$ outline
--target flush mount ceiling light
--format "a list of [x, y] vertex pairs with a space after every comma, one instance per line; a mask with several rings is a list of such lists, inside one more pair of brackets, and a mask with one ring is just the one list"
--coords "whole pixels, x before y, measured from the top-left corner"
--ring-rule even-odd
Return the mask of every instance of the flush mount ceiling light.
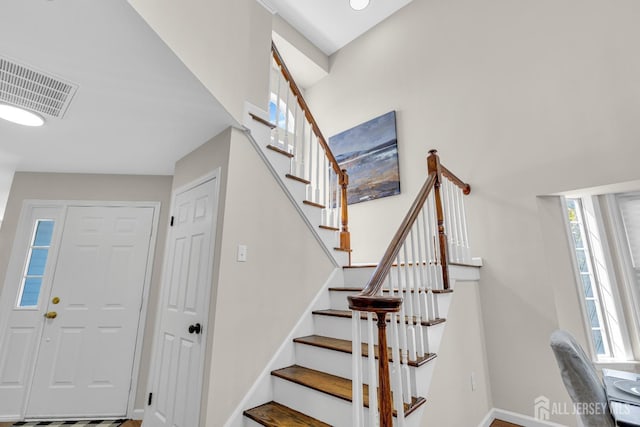
[[371, 0], [350, 0], [350, 4], [351, 8], [357, 11], [363, 10], [364, 9], [369, 5], [370, 1]]
[[44, 119], [39, 115], [24, 109], [9, 105], [4, 104], [0, 104], [0, 118], [21, 125], [35, 127], [44, 125]]

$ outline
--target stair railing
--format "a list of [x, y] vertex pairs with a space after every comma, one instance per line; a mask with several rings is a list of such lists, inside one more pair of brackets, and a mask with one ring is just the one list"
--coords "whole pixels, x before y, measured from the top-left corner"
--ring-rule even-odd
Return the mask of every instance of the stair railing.
[[321, 227], [340, 231], [338, 249], [350, 252], [350, 235], [348, 224], [347, 190], [349, 179], [346, 169], [341, 169], [307, 104], [302, 94], [273, 42], [272, 41], [271, 93], [269, 109], [272, 132], [270, 148], [289, 156], [291, 160], [291, 167], [289, 177], [305, 183], [307, 187], [305, 204], [322, 207]]
[[[441, 164], [436, 151], [432, 149], [427, 159], [428, 177], [400, 226], [368, 283], [360, 294], [348, 297], [350, 307], [353, 312], [352, 322], [353, 352], [353, 427], [374, 426], [392, 427], [394, 411], [398, 426], [405, 426], [404, 416], [424, 402], [424, 398], [417, 398], [416, 385], [410, 378], [409, 363], [418, 364], [435, 356], [429, 352], [428, 336], [424, 327], [441, 322], [438, 301], [434, 294], [451, 292], [447, 265], [453, 253], [456, 263], [470, 263], [463, 196], [470, 194], [470, 187]], [[363, 341], [368, 347], [365, 367], [362, 355]], [[368, 422], [365, 417], [363, 406], [369, 406]], [[389, 347], [386, 332], [388, 324], [390, 328]], [[376, 339], [379, 358], [374, 357]], [[374, 320], [377, 325], [377, 334], [374, 333]], [[450, 231], [452, 237], [448, 238], [445, 230]]]

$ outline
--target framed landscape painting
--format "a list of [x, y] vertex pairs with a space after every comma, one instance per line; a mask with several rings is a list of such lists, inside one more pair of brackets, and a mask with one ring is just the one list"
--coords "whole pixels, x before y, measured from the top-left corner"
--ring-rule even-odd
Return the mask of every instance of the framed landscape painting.
[[346, 169], [349, 176], [348, 199], [348, 204], [352, 204], [399, 194], [400, 190], [400, 179], [399, 170], [395, 111], [392, 111], [329, 138], [329, 145], [342, 169]]

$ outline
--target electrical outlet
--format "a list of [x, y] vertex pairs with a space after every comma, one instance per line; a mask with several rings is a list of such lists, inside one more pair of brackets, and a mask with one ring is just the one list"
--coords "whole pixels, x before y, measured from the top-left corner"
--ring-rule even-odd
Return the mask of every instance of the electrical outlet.
[[245, 245], [238, 245], [237, 256], [237, 261], [240, 262], [246, 262], [247, 260], [247, 246]]

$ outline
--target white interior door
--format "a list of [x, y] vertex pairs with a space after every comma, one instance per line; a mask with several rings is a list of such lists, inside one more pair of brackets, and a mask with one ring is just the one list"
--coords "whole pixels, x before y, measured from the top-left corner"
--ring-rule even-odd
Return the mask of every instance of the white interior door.
[[45, 319], [26, 414], [27, 418], [59, 417], [63, 418], [121, 416], [126, 415], [142, 298], [150, 247], [154, 209], [150, 207], [69, 207], [67, 213], [50, 295], [43, 305], [45, 311], [56, 318]]
[[215, 178], [188, 190], [176, 194], [173, 202], [174, 224], [170, 232], [163, 281], [162, 297], [159, 306], [159, 326], [154, 343], [154, 362], [152, 371], [150, 404], [145, 412], [144, 423], [145, 427], [169, 426], [174, 427], [197, 427], [199, 421], [206, 333], [213, 262], [213, 251], [217, 206], [217, 182]]

